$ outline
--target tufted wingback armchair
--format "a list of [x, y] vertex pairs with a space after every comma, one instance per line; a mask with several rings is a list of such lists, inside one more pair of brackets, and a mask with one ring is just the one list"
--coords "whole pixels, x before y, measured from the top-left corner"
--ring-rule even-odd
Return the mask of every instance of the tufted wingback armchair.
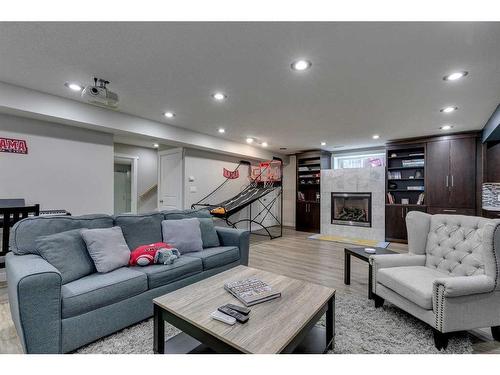
[[371, 257], [373, 290], [376, 308], [382, 306], [385, 299], [395, 305], [427, 323], [433, 328], [435, 344], [438, 349], [446, 348], [448, 340], [446, 333], [477, 328], [490, 327], [494, 338], [500, 341], [500, 220], [458, 215], [432, 215], [412, 210], [406, 217], [409, 254], [375, 255]]

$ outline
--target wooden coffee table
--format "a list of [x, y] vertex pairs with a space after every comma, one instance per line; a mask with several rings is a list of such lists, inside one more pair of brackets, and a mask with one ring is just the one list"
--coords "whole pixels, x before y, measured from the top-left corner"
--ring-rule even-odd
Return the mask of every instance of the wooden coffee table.
[[[205, 353], [209, 352], [226, 353], [323, 353], [333, 348], [333, 343], [335, 328], [334, 324], [335, 293], [334, 289], [244, 266], [239, 266], [154, 299], [154, 353], [179, 353]], [[224, 289], [224, 283], [245, 279], [251, 277], [256, 277], [268, 283], [275, 290], [281, 291], [282, 297], [252, 306], [249, 321], [244, 324], [227, 325], [211, 318], [210, 314], [220, 306], [229, 303], [242, 305], [239, 301]], [[165, 321], [184, 331], [165, 342], [164, 331]], [[326, 312], [326, 328], [315, 325]]]

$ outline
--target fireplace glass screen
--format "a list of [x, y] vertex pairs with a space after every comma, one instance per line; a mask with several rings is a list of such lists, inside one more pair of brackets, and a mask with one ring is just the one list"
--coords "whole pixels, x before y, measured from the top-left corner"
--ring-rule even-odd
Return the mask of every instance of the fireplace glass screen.
[[330, 194], [332, 203], [331, 210], [332, 224], [348, 225], [352, 226], [371, 227], [371, 209], [372, 198], [371, 193], [346, 193], [334, 192]]

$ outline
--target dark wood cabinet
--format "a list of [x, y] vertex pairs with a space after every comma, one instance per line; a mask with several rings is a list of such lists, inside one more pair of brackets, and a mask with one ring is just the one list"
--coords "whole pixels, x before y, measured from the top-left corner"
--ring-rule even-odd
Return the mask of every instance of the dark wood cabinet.
[[427, 179], [426, 184], [427, 190], [426, 199], [428, 206], [446, 207], [448, 206], [449, 194], [449, 164], [450, 146], [449, 141], [437, 141], [435, 142], [429, 142], [426, 149], [428, 162], [427, 163], [426, 173]]
[[385, 226], [386, 224], [386, 241], [401, 242], [407, 242], [407, 236], [406, 215], [411, 211], [417, 211], [426, 212], [427, 210], [425, 206], [421, 205], [386, 205]]
[[463, 208], [475, 210], [476, 206], [475, 193], [476, 195], [476, 185], [475, 181], [476, 175], [476, 140], [474, 136], [469, 138], [461, 138], [450, 141], [450, 195], [449, 206], [455, 208]]
[[405, 222], [403, 218], [403, 211], [402, 206], [394, 205], [387, 205], [385, 212], [385, 233], [386, 241], [399, 241], [403, 240], [407, 238]]
[[476, 210], [474, 209], [460, 208], [450, 208], [432, 207], [428, 207], [428, 213], [433, 214], [445, 214], [466, 215], [473, 216], [476, 214]]
[[432, 141], [427, 142], [427, 160], [426, 183], [427, 203], [429, 207], [459, 210], [464, 213], [471, 212], [475, 215], [476, 197], [476, 137], [459, 137], [461, 138]]

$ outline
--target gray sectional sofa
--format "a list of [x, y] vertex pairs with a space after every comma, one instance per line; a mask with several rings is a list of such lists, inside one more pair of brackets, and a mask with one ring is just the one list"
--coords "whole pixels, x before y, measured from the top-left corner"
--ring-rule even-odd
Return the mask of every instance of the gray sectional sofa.
[[69, 216], [28, 218], [19, 222], [12, 228], [9, 253], [6, 258], [6, 265], [9, 299], [12, 316], [25, 353], [66, 353], [153, 315], [152, 299], [159, 296], [241, 264], [248, 265], [249, 231], [216, 227], [221, 246], [205, 249], [201, 252], [185, 254], [171, 265], [154, 265], [143, 267], [123, 267], [108, 273], [94, 273], [62, 285], [61, 273], [36, 253], [35, 242], [38, 237], [81, 228], [101, 228], [120, 226], [130, 250], [144, 244], [162, 241], [161, 221], [194, 217], [211, 217], [207, 211], [186, 210], [158, 212], [141, 215], [121, 215], [115, 216], [97, 215], [74, 217]]

